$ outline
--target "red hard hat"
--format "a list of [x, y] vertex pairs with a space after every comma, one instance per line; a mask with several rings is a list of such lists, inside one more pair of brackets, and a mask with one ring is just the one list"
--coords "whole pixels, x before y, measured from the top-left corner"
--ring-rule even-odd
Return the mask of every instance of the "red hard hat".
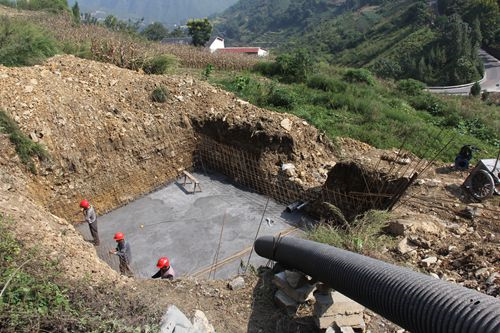
[[119, 240], [123, 240], [124, 238], [124, 234], [121, 232], [119, 232], [114, 235], [114, 240], [119, 241]]
[[90, 205], [88, 201], [84, 199], [84, 200], [81, 201], [80, 206], [81, 207], [87, 209], [91, 206]]
[[163, 257], [159, 259], [157, 263], [157, 267], [159, 268], [168, 267], [170, 266], [169, 259], [167, 257]]

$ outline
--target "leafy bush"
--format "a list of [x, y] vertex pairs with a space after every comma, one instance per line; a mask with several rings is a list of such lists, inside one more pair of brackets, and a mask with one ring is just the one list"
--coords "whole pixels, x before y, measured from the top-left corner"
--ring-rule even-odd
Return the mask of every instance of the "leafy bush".
[[207, 64], [207, 65], [203, 71], [202, 74], [203, 78], [208, 79], [210, 76], [214, 69], [213, 65], [211, 64]]
[[412, 79], [405, 79], [407, 80], [402, 80], [398, 81], [397, 85], [397, 89], [402, 92], [408, 95], [415, 96], [421, 94], [422, 92], [425, 88], [425, 84], [419, 81]]
[[244, 89], [249, 85], [250, 81], [250, 77], [246, 76], [239, 76], [237, 77], [236, 78], [236, 89], [240, 91]]
[[312, 59], [308, 52], [304, 49], [299, 49], [290, 54], [286, 53], [281, 55], [276, 58], [276, 62], [279, 67], [280, 74], [283, 80], [287, 82], [304, 82], [312, 69]]
[[479, 83], [479, 82], [476, 81], [472, 86], [470, 90], [470, 95], [471, 95], [475, 97], [479, 96], [481, 93], [481, 87]]
[[346, 81], [353, 83], [365, 83], [369, 85], [374, 85], [375, 83], [374, 79], [371, 72], [369, 70], [365, 69], [348, 69], [343, 76]]
[[30, 66], [39, 63], [48, 57], [55, 55], [58, 51], [56, 42], [48, 33], [36, 26], [28, 22], [15, 20], [4, 17], [0, 17], [0, 64], [7, 66]]
[[282, 107], [287, 109], [291, 109], [294, 105], [297, 97], [293, 93], [286, 89], [278, 88], [275, 86], [273, 86], [270, 91], [267, 97], [267, 104], [277, 107]]
[[155, 74], [159, 75], [161, 74], [165, 74], [174, 69], [178, 66], [178, 60], [175, 56], [168, 54], [162, 54], [164, 55], [159, 55], [148, 59], [144, 62], [143, 67], [144, 72], [148, 74]]
[[280, 74], [280, 67], [276, 62], [266, 61], [262, 61], [255, 64], [252, 69], [255, 72], [261, 73], [263, 75], [270, 77]]
[[321, 74], [317, 74], [310, 77], [307, 82], [307, 86], [313, 89], [317, 89], [329, 92], [341, 92], [346, 90], [346, 84], [337, 80], [327, 77]]
[[156, 87], [153, 91], [151, 97], [152, 101], [159, 103], [165, 103], [168, 98], [169, 93], [166, 87], [162, 85], [163, 86]]
[[32, 173], [36, 173], [36, 169], [35, 165], [33, 161], [33, 157], [44, 159], [48, 158], [48, 154], [43, 146], [34, 142], [23, 134], [20, 130], [18, 126], [5, 112], [0, 110], [0, 131], [9, 135], [10, 140], [15, 146], [16, 151], [20, 159], [23, 163], [27, 165]]

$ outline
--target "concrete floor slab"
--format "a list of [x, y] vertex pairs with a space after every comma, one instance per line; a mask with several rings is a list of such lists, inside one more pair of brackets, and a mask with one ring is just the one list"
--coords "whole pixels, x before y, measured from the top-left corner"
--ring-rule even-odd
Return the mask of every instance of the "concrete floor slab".
[[[107, 254], [109, 250], [115, 246], [113, 235], [119, 231], [124, 233], [132, 248], [132, 267], [137, 277], [149, 277], [157, 271], [155, 265], [158, 258], [165, 256], [169, 257], [178, 276], [194, 275], [200, 278], [208, 277], [217, 252], [223, 221], [224, 225], [217, 262], [224, 264], [217, 268], [215, 278], [227, 278], [237, 275], [240, 271], [240, 262], [246, 263], [267, 201], [266, 197], [235, 185], [222, 175], [216, 174], [204, 174], [195, 172], [193, 174], [201, 184], [202, 192], [192, 193], [192, 185], [181, 186], [182, 181], [170, 183], [165, 187], [98, 218], [101, 245], [97, 249], [99, 256], [114, 268], [119, 268], [116, 256]], [[313, 221], [298, 212], [290, 213], [285, 212], [285, 207], [270, 199], [259, 234], [260, 235], [276, 235]], [[83, 224], [76, 227], [86, 239], [91, 239], [87, 224]], [[263, 264], [267, 261], [253, 253], [251, 264], [255, 266]], [[301, 234], [296, 228], [292, 233]]]

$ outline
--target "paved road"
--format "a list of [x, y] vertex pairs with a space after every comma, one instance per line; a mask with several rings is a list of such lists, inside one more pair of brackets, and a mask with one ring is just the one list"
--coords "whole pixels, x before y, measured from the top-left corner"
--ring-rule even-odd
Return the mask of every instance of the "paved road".
[[[485, 71], [485, 78], [480, 82], [482, 90], [485, 90], [491, 92], [500, 92], [500, 61], [489, 54], [485, 50], [480, 50], [480, 57], [484, 63]], [[467, 84], [458, 86], [436, 87], [429, 87], [428, 90], [434, 93], [450, 94], [463, 95], [468, 95], [471, 87], [474, 83]]]

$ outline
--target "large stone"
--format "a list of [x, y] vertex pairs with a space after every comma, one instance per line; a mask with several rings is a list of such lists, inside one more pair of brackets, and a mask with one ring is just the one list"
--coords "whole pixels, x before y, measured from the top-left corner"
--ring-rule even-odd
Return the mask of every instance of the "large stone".
[[426, 258], [421, 260], [421, 261], [425, 266], [429, 267], [433, 264], [437, 263], [438, 259], [436, 258], [438, 257], [432, 256]]
[[320, 329], [324, 329], [335, 324], [339, 327], [346, 326], [351, 326], [359, 328], [364, 328], [363, 314], [364, 308], [363, 306], [357, 303], [340, 293], [336, 291], [326, 295], [320, 294], [316, 294], [316, 301], [314, 309], [315, 320], [317, 325]]
[[284, 292], [291, 298], [297, 302], [302, 303], [315, 299], [313, 293], [316, 286], [305, 283], [302, 287], [296, 289], [291, 287], [287, 282], [285, 272], [281, 272], [274, 275], [273, 283], [280, 289]]
[[[322, 330], [326, 329], [331, 326], [338, 328], [347, 326], [364, 331], [366, 327], [362, 314], [341, 315], [337, 314], [339, 315], [316, 317], [315, 320], [317, 327]], [[338, 330], [335, 331], [338, 332]]]
[[291, 313], [295, 313], [298, 307], [298, 303], [287, 295], [286, 293], [281, 290], [278, 290], [275, 294], [274, 299], [276, 304], [280, 307], [284, 309], [288, 312]]
[[326, 295], [322, 294], [316, 294], [316, 301], [314, 309], [314, 314], [319, 317], [325, 315], [331, 316], [339, 314], [342, 315], [358, 314], [363, 312], [365, 308], [360, 304], [354, 301], [342, 294], [336, 291], [334, 291]]
[[416, 249], [408, 244], [408, 239], [409, 238], [405, 237], [398, 243], [397, 248], [398, 252], [402, 253], [400, 254], [405, 254], [412, 251], [416, 251], [414, 250]]
[[398, 219], [390, 222], [386, 230], [389, 233], [398, 236], [405, 236], [411, 233], [419, 232], [427, 234], [440, 235], [444, 228], [444, 223], [438, 219], [434, 217], [430, 216], [423, 216], [425, 217], [414, 219]]
[[295, 271], [285, 270], [285, 274], [286, 280], [291, 287], [293, 288], [297, 288], [305, 284], [307, 280], [304, 274], [300, 272]]
[[160, 333], [188, 333], [192, 332], [193, 326], [187, 317], [174, 305], [170, 305], [167, 310], [166, 314], [162, 317], [161, 324]]
[[194, 331], [202, 333], [215, 333], [215, 329], [214, 328], [209, 322], [206, 316], [202, 311], [198, 310], [196, 310], [192, 320], [193, 324], [193, 327]]
[[287, 131], [291, 131], [292, 127], [292, 123], [290, 119], [288, 118], [284, 118], [281, 122], [280, 124], [282, 128], [283, 128]]
[[245, 282], [243, 278], [244, 277], [239, 276], [228, 283], [228, 287], [232, 290], [236, 290], [241, 289], [245, 287]]
[[353, 314], [351, 315], [336, 315], [335, 317], [334, 324], [338, 326], [338, 327], [349, 326], [353, 328], [362, 329], [364, 330], [365, 326], [366, 326], [362, 314]]

